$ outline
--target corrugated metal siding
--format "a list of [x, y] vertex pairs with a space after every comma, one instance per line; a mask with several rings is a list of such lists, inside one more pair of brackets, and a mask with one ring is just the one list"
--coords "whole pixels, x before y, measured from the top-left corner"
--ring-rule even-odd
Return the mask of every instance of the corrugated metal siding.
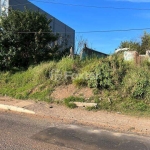
[[[10, 7], [11, 5], [13, 9], [17, 9], [23, 11], [25, 9], [25, 5], [27, 9], [30, 9], [36, 11], [40, 11], [42, 13], [46, 14], [47, 18], [49, 19], [53, 19], [50, 25], [52, 27], [52, 31], [55, 33], [59, 33], [65, 38], [66, 35], [68, 37], [67, 41], [68, 39], [68, 45], [66, 46], [71, 47], [71, 45], [74, 49], [75, 41], [75, 30], [71, 28], [59, 20], [57, 19], [53, 16], [47, 13], [33, 4], [31, 3], [27, 0], [10, 0], [9, 5], [10, 3]], [[18, 5], [20, 4], [26, 4], [24, 5]]]

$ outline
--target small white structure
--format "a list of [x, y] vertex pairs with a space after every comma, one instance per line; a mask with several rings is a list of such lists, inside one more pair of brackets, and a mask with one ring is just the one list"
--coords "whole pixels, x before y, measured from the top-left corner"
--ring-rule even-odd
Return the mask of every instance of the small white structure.
[[149, 57], [150, 57], [150, 50], [147, 50], [146, 52], [146, 56]]
[[131, 48], [120, 48], [116, 50], [115, 49], [115, 53], [117, 53], [123, 51], [127, 51]]
[[144, 61], [146, 60], [150, 62], [150, 50], [147, 50], [145, 55], [138, 55], [140, 54], [136, 51], [124, 51], [124, 60], [127, 61], [133, 61], [137, 64], [139, 64]]

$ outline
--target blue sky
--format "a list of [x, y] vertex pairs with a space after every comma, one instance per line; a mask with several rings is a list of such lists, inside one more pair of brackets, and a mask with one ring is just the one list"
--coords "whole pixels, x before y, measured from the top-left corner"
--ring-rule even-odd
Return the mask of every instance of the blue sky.
[[[113, 30], [136, 29], [150, 28], [150, 0], [92, 0], [64, 0], [29, 0], [33, 3], [45, 11], [52, 15], [72, 28], [77, 32], [98, 31]], [[98, 51], [103, 52], [109, 54], [113, 53], [120, 43], [122, 41], [128, 40], [139, 41], [141, 36], [142, 36], [144, 31], [150, 32], [150, 30], [133, 30], [135, 31], [121, 32], [102, 32], [80, 33], [76, 33], [76, 38], [78, 39], [81, 37], [88, 41], [88, 46]], [[112, 9], [114, 8], [135, 8], [133, 9]], [[71, 5], [62, 5], [64, 4], [73, 4]], [[87, 6], [95, 6], [93, 7], [85, 7]]]

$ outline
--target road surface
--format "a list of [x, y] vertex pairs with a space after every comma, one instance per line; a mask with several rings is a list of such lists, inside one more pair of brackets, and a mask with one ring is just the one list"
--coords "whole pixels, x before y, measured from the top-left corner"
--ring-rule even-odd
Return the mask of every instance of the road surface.
[[84, 126], [72, 124], [61, 124], [51, 119], [30, 115], [21, 114], [17, 113], [0, 111], [0, 149], [3, 150], [150, 150], [150, 137], [144, 137], [140, 136], [123, 134], [107, 131], [101, 129]]

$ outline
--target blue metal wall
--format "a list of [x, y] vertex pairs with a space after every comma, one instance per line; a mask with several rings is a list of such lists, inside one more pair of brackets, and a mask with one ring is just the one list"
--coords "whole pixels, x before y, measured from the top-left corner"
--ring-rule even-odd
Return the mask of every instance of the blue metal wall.
[[53, 16], [47, 13], [38, 7], [31, 3], [27, 0], [9, 0], [9, 6], [13, 8], [13, 9], [17, 9], [23, 11], [25, 7], [28, 9], [32, 10], [37, 11], [37, 10], [45, 14], [46, 14], [46, 15], [48, 19], [52, 19], [52, 21], [50, 25], [52, 27], [52, 31], [55, 33], [60, 33], [62, 37], [62, 38], [59, 39], [57, 43], [60, 44], [62, 43], [62, 39], [67, 39], [68, 43], [67, 41], [67, 45], [68, 46], [64, 45], [64, 48], [69, 47], [71, 47], [71, 45], [74, 49], [75, 41], [75, 30], [71, 28], [62, 22], [57, 19]]

